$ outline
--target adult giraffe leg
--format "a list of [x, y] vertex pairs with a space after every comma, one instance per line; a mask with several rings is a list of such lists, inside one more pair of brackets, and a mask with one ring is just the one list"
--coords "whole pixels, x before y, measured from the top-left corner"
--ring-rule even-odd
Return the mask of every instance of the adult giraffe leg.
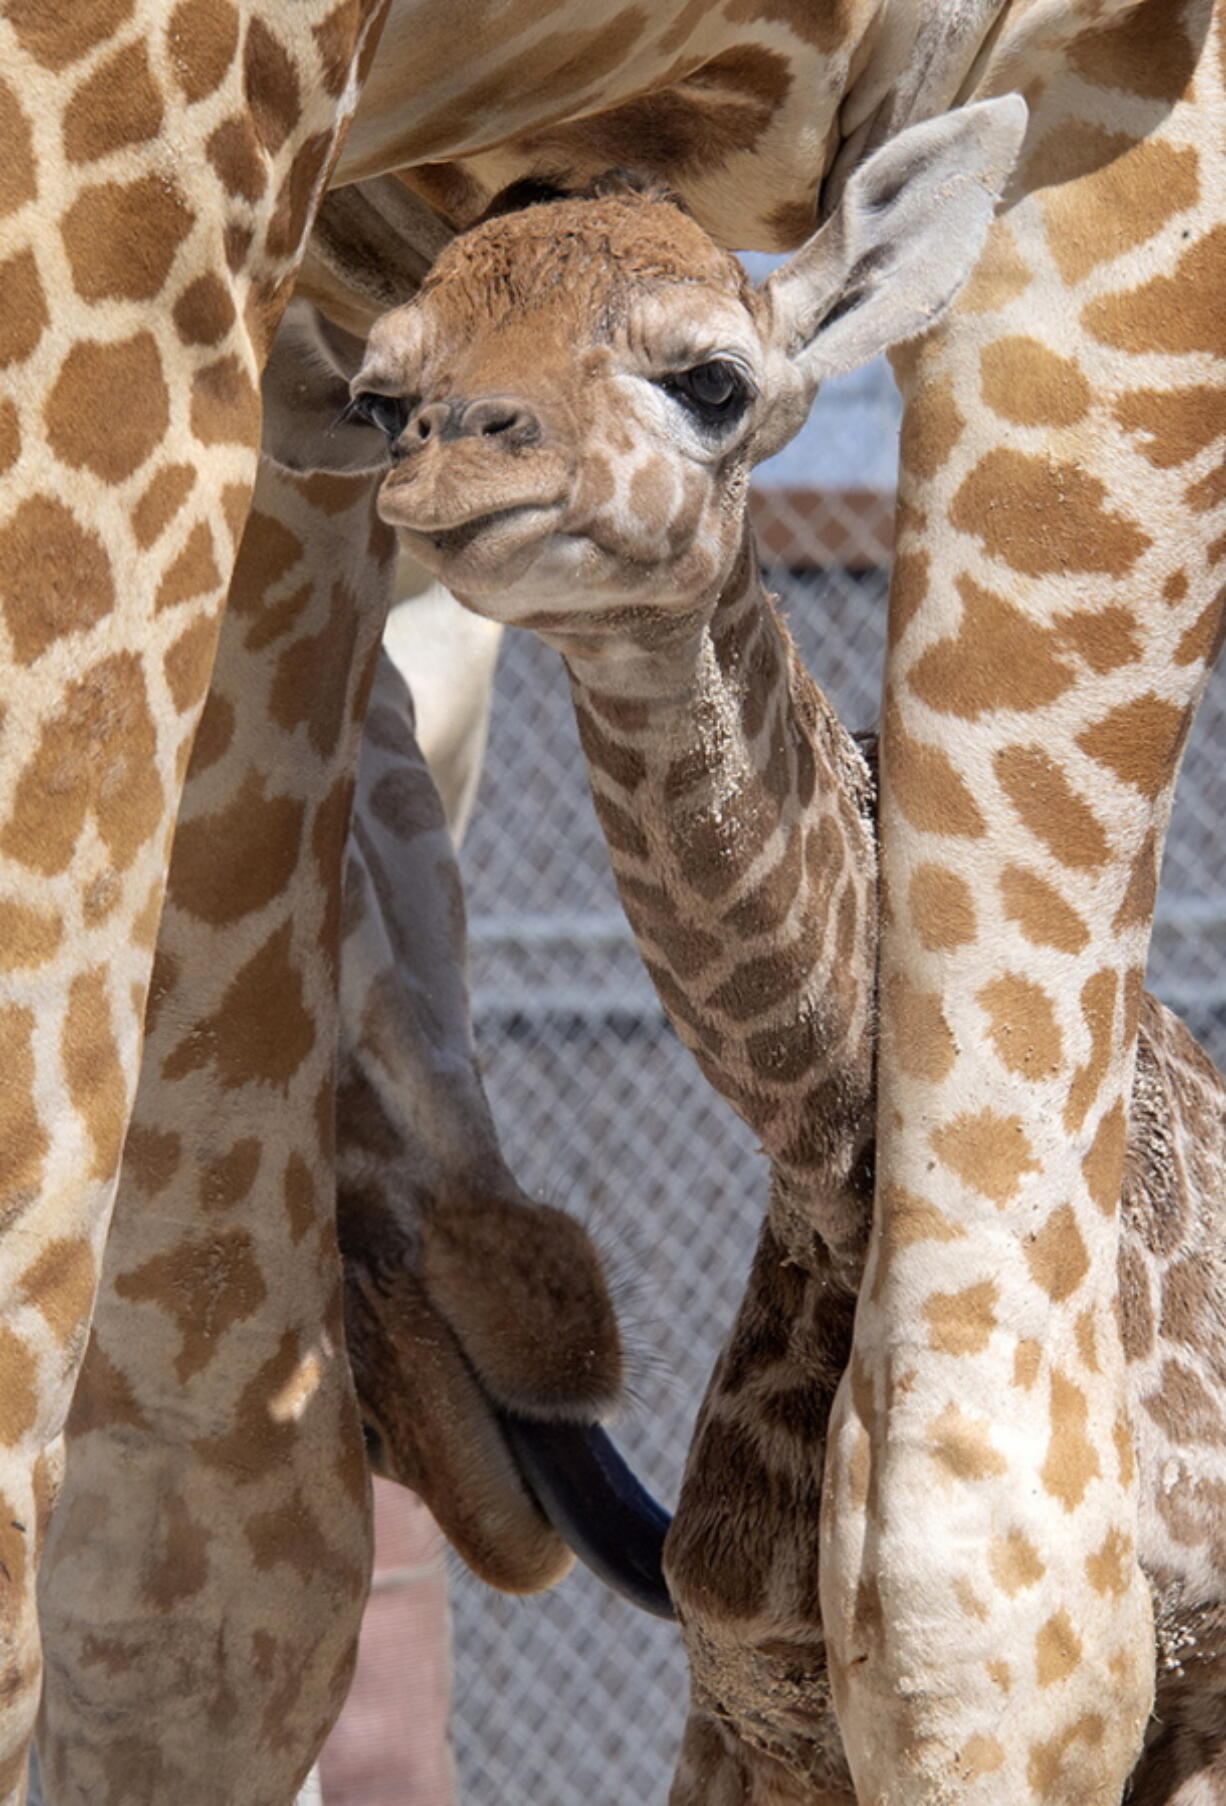
[[[1116, 1307], [1117, 1215], [1136, 1024], [1158, 866], [1179, 755], [1221, 628], [1226, 493], [1212, 447], [1226, 428], [1222, 126], [1222, 22], [1194, 4], [1178, 20], [1152, 6], [1088, 38], [1032, 86], [1033, 119], [1015, 194], [951, 317], [905, 361], [908, 396], [883, 740], [883, 998], [877, 1218], [849, 1376], [836, 1407], [825, 1499], [822, 1593], [836, 1703], [859, 1798], [908, 1802], [1117, 1802], [1141, 1746], [1155, 1674], [1148, 1594], [1136, 1564], [1135, 1466]], [[868, 1465], [873, 1509], [857, 1515], [846, 1488]], [[993, 79], [1012, 86], [1007, 58]]]
[[0, 1799], [19, 1795], [40, 1670], [33, 1603], [36, 1548], [54, 1492], [53, 1459], [84, 1343], [140, 1054], [141, 1028], [168, 850], [185, 759], [207, 685], [221, 602], [253, 482], [259, 429], [258, 372], [320, 183], [356, 90], [350, 72], [365, 39], [373, 49], [372, 4], [341, 15], [325, 0], [294, 8], [142, 4], [130, 7], [6, 7], [0, 25], [5, 175], [0, 244], [5, 289], [0, 447], [7, 496], [0, 524], [5, 716], [0, 794], [0, 1054], [5, 1074], [0, 1163], [0, 1479], [6, 1583], [0, 1614]]
[[284, 1806], [300, 1784], [345, 1696], [369, 1574], [369, 1497], [363, 1446], [345, 1350], [334, 1214], [337, 971], [342, 865], [362, 712], [392, 575], [394, 537], [374, 518], [370, 476], [296, 473], [264, 459], [230, 595], [208, 704], [195, 744], [173, 849], [140, 1087], [129, 1134], [93, 1333], [69, 1423], [69, 1462], [41, 1582], [48, 1665], [40, 1743], [49, 1796], [56, 1802], [232, 1800]]

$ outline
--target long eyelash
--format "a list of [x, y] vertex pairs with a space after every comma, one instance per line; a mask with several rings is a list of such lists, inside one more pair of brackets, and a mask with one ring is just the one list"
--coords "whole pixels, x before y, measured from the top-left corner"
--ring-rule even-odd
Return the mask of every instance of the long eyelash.
[[335, 418], [327, 430], [329, 434], [333, 433], [336, 429], [355, 420], [365, 418], [359, 406], [359, 398], [353, 396]]

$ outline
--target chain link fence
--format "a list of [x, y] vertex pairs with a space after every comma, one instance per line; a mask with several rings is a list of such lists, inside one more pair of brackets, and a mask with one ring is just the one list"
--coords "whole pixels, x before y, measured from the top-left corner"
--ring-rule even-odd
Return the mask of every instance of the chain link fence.
[[[503, 648], [485, 774], [462, 860], [468, 895], [474, 1012], [490, 1097], [510, 1164], [525, 1187], [572, 1210], [593, 1228], [617, 1275], [638, 1364], [630, 1406], [616, 1434], [636, 1469], [666, 1503], [674, 1502], [700, 1392], [732, 1317], [765, 1202], [766, 1170], [749, 1134], [714, 1095], [666, 1024], [622, 917], [588, 792], [560, 661], [528, 634], [510, 634]], [[462, 1806], [645, 1806], [664, 1802], [686, 1703], [686, 1669], [676, 1629], [638, 1615], [579, 1569], [546, 1598], [519, 1602], [491, 1593], [454, 1563], [454, 1751]], [[896, 403], [887, 373], [878, 368], [831, 387], [802, 438], [765, 472], [755, 507], [772, 580], [803, 654], [851, 728], [876, 722], [884, 633]], [[1226, 867], [1219, 846], [1226, 805], [1226, 666], [1214, 677], [1188, 751], [1168, 849], [1150, 984], [1185, 1016], [1219, 1063], [1226, 1062]], [[438, 1806], [402, 1774], [346, 1806]], [[386, 1677], [400, 1712], [412, 1712], [404, 1667]]]

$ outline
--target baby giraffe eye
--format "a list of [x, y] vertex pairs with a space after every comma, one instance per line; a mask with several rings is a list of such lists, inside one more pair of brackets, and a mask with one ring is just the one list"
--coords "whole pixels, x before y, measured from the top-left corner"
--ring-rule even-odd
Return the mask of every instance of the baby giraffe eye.
[[360, 392], [351, 399], [344, 418], [363, 420], [383, 432], [390, 442], [394, 442], [403, 431], [408, 419], [408, 405], [403, 399], [375, 392]]
[[744, 410], [749, 398], [749, 389], [744, 376], [737, 366], [725, 359], [713, 359], [658, 379], [660, 386], [674, 396], [704, 425], [725, 425], [736, 419]]

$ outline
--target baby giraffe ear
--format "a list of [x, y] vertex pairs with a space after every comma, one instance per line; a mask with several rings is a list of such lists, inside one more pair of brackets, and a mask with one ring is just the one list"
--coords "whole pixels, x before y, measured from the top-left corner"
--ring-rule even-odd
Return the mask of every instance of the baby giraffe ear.
[[821, 379], [857, 367], [892, 345], [929, 327], [950, 303], [979, 255], [1001, 191], [1018, 154], [1028, 118], [1025, 102], [1016, 94], [970, 105], [913, 126], [888, 142], [853, 173], [831, 218], [763, 287], [767, 313], [764, 330], [774, 354], [786, 358], [802, 393], [795, 398], [806, 410]]

